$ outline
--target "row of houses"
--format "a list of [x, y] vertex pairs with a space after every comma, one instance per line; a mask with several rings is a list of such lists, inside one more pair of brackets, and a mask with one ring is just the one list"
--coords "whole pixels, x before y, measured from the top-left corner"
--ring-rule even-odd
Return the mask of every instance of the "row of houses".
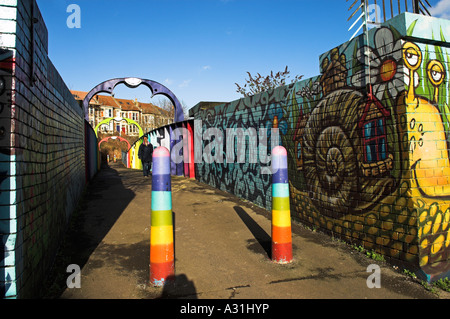
[[[136, 100], [132, 100], [115, 98], [114, 96], [96, 95], [91, 100], [89, 104], [89, 124], [94, 128], [102, 121], [108, 118], [127, 118], [136, 121], [145, 133], [159, 127], [173, 122], [173, 111], [168, 111], [150, 103], [143, 103]], [[134, 124], [129, 124], [125, 121], [111, 121], [107, 124], [101, 125], [98, 130], [100, 133], [107, 134], [123, 136], [135, 137], [139, 137], [139, 129]], [[88, 92], [70, 90], [72, 94], [81, 105]]]

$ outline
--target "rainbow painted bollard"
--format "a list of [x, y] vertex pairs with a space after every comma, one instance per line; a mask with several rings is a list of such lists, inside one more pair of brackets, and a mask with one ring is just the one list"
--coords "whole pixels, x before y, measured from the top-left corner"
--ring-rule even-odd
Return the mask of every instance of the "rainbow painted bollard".
[[151, 223], [150, 246], [150, 283], [154, 286], [163, 286], [167, 278], [174, 275], [174, 240], [173, 229], [172, 206], [171, 181], [170, 168], [170, 153], [166, 147], [159, 147], [154, 150], [153, 155], [152, 186], [151, 209]]
[[288, 178], [287, 157], [287, 153], [285, 148], [281, 146], [277, 146], [272, 151], [272, 261], [278, 263], [288, 263], [292, 262], [292, 244], [291, 221], [290, 210], [289, 187]]

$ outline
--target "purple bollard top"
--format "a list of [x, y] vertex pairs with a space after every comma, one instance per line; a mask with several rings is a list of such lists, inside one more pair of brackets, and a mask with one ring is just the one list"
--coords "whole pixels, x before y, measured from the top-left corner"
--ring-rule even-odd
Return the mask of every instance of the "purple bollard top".
[[272, 183], [288, 183], [288, 179], [287, 158], [287, 153], [286, 149], [282, 146], [276, 146], [272, 151]]
[[275, 147], [274, 147], [272, 151], [272, 155], [285, 156], [287, 156], [287, 152], [285, 148], [282, 146], [277, 146]]
[[170, 156], [170, 152], [169, 151], [166, 147], [161, 146], [157, 148], [156, 148], [153, 153], [153, 157], [166, 157]]

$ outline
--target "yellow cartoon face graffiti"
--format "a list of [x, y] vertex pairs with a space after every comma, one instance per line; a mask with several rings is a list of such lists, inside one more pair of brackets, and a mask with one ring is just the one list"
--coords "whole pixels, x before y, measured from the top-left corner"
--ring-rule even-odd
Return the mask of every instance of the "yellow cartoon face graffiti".
[[409, 70], [409, 87], [405, 96], [405, 101], [408, 130], [408, 136], [410, 151], [410, 161], [416, 183], [421, 196], [433, 198], [436, 197], [450, 197], [450, 163], [448, 153], [446, 136], [441, 115], [438, 108], [433, 104], [437, 103], [439, 95], [439, 87], [443, 82], [445, 76], [443, 66], [441, 62], [437, 60], [431, 60], [427, 66], [427, 75], [435, 90], [432, 102], [422, 97], [416, 95], [415, 90], [414, 80], [417, 76], [416, 72], [422, 63], [422, 54], [418, 46], [412, 42], [408, 42], [403, 45], [403, 56], [404, 64]]

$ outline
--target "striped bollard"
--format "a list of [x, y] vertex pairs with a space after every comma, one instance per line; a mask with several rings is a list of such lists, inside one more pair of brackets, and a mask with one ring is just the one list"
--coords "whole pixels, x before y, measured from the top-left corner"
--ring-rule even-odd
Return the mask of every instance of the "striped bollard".
[[287, 153], [285, 148], [281, 146], [277, 146], [272, 151], [272, 236], [272, 261], [279, 263], [288, 263], [292, 262], [292, 239], [291, 228], [290, 205], [287, 160]]
[[154, 150], [153, 155], [152, 185], [151, 206], [151, 223], [150, 246], [150, 283], [154, 286], [163, 286], [168, 277], [174, 275], [174, 239], [173, 230], [172, 207], [171, 181], [170, 166], [170, 153], [166, 147], [159, 147]]

